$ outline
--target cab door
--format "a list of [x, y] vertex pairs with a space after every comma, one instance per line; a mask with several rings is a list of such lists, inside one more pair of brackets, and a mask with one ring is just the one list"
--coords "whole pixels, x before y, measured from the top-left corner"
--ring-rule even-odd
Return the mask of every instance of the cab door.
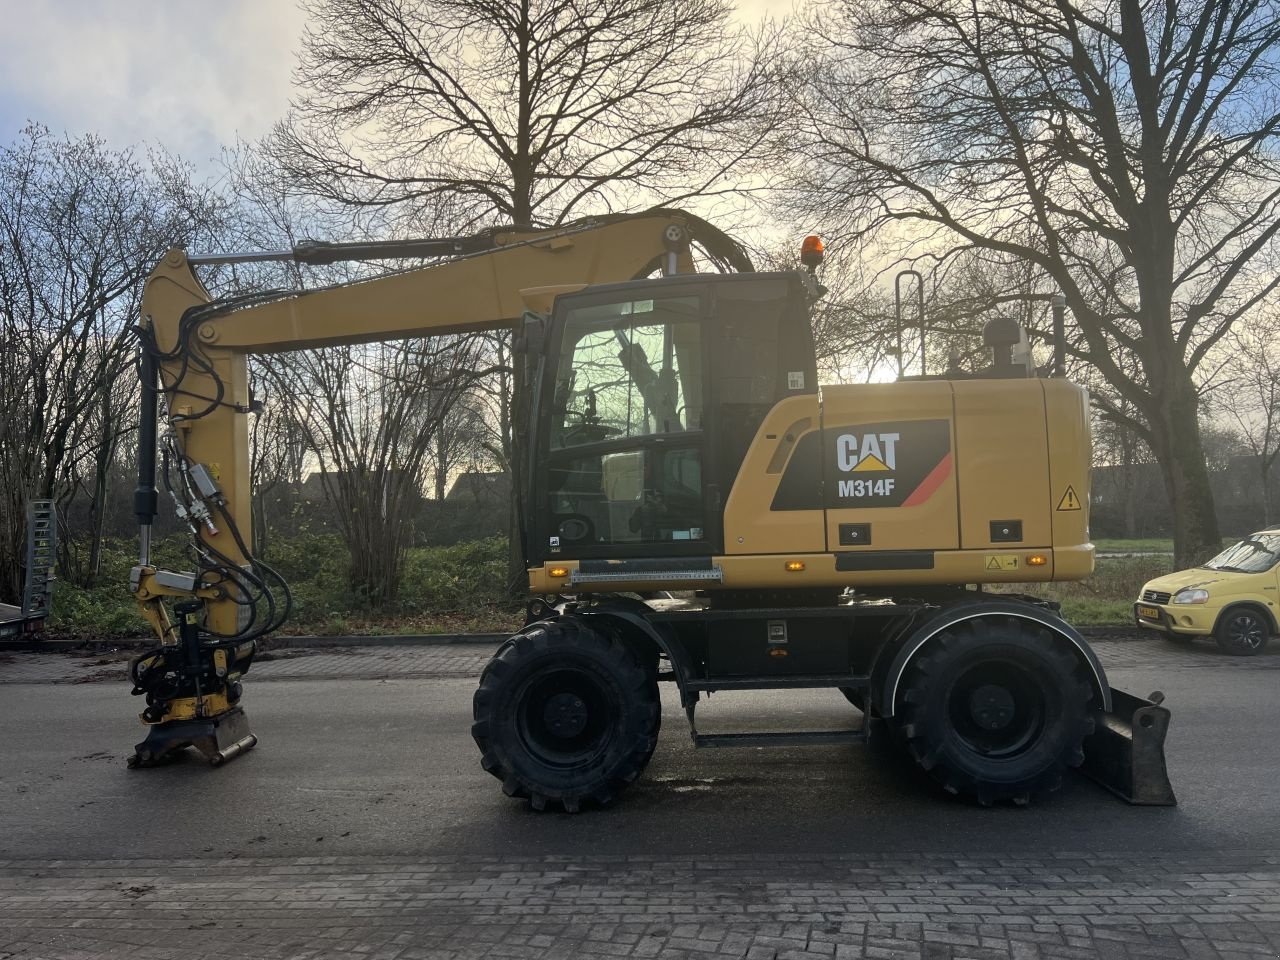
[[657, 284], [620, 285], [562, 299], [552, 330], [552, 342], [559, 344], [548, 360], [540, 393], [536, 454], [532, 463], [533, 517], [530, 525], [529, 558], [532, 563], [554, 558], [708, 557], [712, 554], [710, 511], [704, 478], [708, 443], [705, 323], [705, 290], [699, 285], [667, 280]]

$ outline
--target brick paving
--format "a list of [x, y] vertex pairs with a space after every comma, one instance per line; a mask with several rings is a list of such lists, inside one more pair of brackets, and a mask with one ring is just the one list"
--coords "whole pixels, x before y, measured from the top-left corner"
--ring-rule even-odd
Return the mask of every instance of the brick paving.
[[1277, 956], [1280, 946], [1280, 855], [1255, 853], [1169, 858], [1074, 853], [1055, 856], [959, 859], [914, 855], [879, 859], [661, 855], [621, 857], [463, 858], [355, 857], [154, 861], [0, 861], [0, 958], [274, 958], [443, 958], [737, 957], [758, 960], [875, 958], [913, 960], [1034, 960], [1054, 958], [1172, 958], [1237, 960]]
[[1105, 667], [1132, 667], [1157, 665], [1162, 670], [1193, 670], [1214, 669], [1255, 671], [1280, 669], [1280, 640], [1273, 640], [1266, 651], [1259, 655], [1248, 657], [1231, 656], [1220, 652], [1212, 640], [1199, 640], [1189, 643], [1169, 641], [1158, 635], [1152, 634], [1137, 640], [1089, 640]]

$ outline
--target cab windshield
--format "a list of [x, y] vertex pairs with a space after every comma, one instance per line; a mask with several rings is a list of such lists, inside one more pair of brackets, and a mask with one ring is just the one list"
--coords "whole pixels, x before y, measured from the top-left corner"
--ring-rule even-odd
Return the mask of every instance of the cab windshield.
[[1223, 571], [1249, 573], [1263, 572], [1272, 568], [1280, 558], [1280, 534], [1268, 533], [1258, 533], [1244, 539], [1206, 562], [1203, 566], [1209, 569]]

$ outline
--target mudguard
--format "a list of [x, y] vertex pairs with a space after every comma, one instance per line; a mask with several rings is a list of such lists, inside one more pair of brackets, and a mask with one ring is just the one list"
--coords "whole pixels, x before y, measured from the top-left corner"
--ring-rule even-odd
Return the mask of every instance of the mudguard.
[[880, 697], [877, 704], [881, 715], [886, 718], [892, 717], [896, 710], [899, 684], [911, 661], [933, 638], [955, 624], [968, 620], [1002, 616], [1016, 618], [1036, 623], [1059, 635], [1075, 652], [1089, 671], [1099, 703], [1106, 712], [1111, 710], [1111, 689], [1106, 680], [1105, 672], [1095, 653], [1081, 634], [1067, 623], [1047, 610], [1016, 600], [982, 600], [956, 604], [942, 609], [923, 622], [896, 647], [884, 652], [891, 654], [887, 669], [882, 674], [878, 664], [872, 675], [880, 675]]

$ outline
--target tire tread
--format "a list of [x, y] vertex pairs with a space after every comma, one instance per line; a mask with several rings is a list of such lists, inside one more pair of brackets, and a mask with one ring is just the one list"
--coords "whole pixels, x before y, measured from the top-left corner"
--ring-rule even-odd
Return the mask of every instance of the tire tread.
[[[501, 781], [504, 794], [527, 800], [534, 810], [562, 809], [568, 813], [578, 813], [587, 801], [601, 807], [609, 805], [623, 789], [639, 777], [656, 748], [661, 717], [661, 706], [656, 683], [618, 636], [599, 632], [571, 615], [534, 623], [502, 644], [483, 671], [474, 697], [472, 735], [481, 753], [481, 767]], [[602, 782], [576, 783], [532, 782], [515, 771], [507, 755], [512, 745], [497, 743], [494, 736], [501, 727], [491, 715], [495, 704], [501, 702], [501, 687], [520, 675], [520, 668], [529, 661], [552, 656], [559, 652], [586, 654], [608, 670], [633, 703], [628, 729], [636, 731], [613, 767], [596, 778]]]

